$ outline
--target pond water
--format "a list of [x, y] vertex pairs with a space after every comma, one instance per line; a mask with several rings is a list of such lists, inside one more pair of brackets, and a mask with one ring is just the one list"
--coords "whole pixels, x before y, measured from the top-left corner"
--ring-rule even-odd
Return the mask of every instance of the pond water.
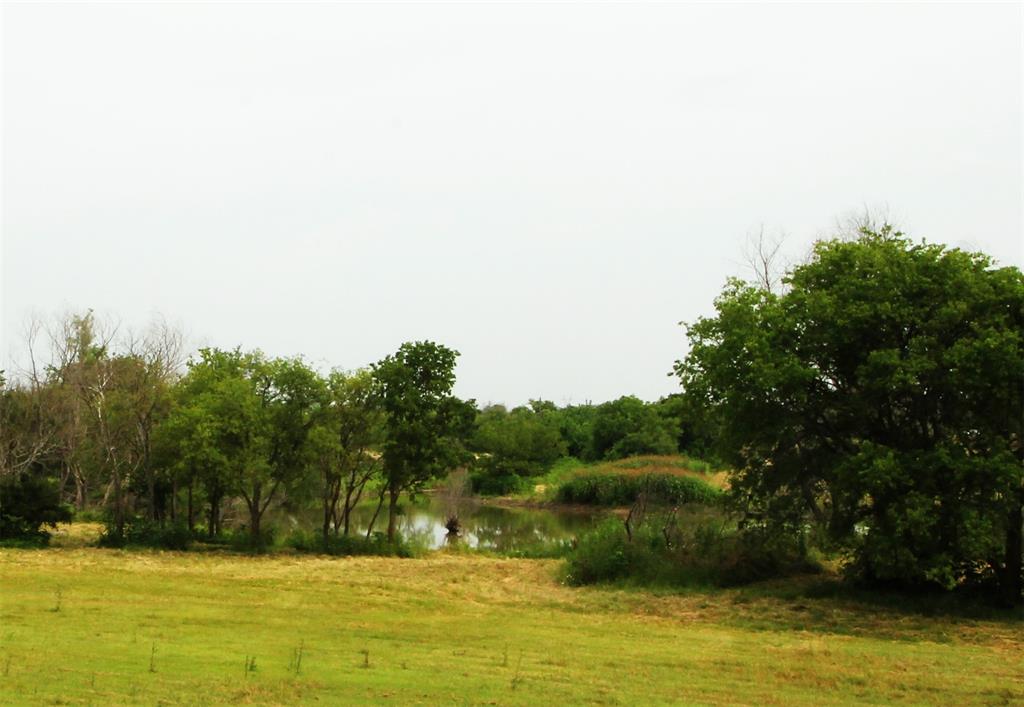
[[[568, 541], [590, 528], [606, 515], [597, 511], [551, 508], [491, 506], [484, 502], [465, 502], [458, 505], [458, 517], [461, 528], [457, 539], [450, 537], [445, 525], [449, 512], [439, 501], [414, 505], [405, 504], [398, 519], [398, 531], [403, 540], [415, 545], [432, 549], [440, 548], [454, 541], [469, 547], [504, 552], [523, 552], [537, 549], [556, 543]], [[374, 507], [360, 506], [353, 511], [352, 534], [364, 534], [373, 515]], [[302, 520], [289, 516], [290, 526], [317, 529], [316, 516]], [[384, 532], [387, 526], [387, 509], [383, 508], [374, 526], [375, 531]]]

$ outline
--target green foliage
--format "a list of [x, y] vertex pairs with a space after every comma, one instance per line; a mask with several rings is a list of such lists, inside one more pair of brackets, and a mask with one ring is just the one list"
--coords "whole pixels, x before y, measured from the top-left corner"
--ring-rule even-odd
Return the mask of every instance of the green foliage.
[[448, 471], [470, 459], [463, 443], [471, 433], [475, 412], [474, 403], [460, 400], [451, 394], [455, 379], [455, 364], [458, 352], [432, 341], [404, 343], [396, 353], [381, 360], [372, 367], [375, 382], [385, 415], [386, 439], [383, 446], [383, 472], [390, 499], [389, 508], [388, 537], [393, 542], [395, 538], [398, 496], [404, 491], [415, 495], [428, 481], [444, 476]]
[[181, 551], [185, 551], [189, 549], [193, 540], [192, 532], [182, 523], [170, 523], [165, 525], [142, 518], [133, 518], [126, 521], [122, 535], [118, 534], [112, 520], [108, 520], [106, 529], [97, 542], [100, 547], [142, 547]]
[[593, 428], [596, 409], [593, 405], [571, 405], [561, 408], [557, 408], [549, 401], [536, 401], [531, 401], [532, 409], [547, 416], [557, 428], [566, 446], [566, 454], [571, 457], [588, 460], [592, 459], [593, 438]]
[[319, 481], [318, 493], [323, 513], [322, 535], [328, 534], [332, 526], [348, 535], [351, 514], [370, 482], [379, 478], [381, 467], [379, 456], [372, 449], [380, 446], [384, 439], [384, 413], [371, 370], [365, 369], [352, 372], [332, 371], [326, 382], [326, 402], [316, 424], [311, 431], [308, 442], [309, 463], [318, 471]]
[[473, 450], [484, 454], [506, 473], [514, 473], [520, 476], [533, 476], [542, 474], [557, 460], [566, 454], [567, 447], [560, 434], [553, 415], [546, 412], [537, 412], [530, 408], [520, 407], [508, 412], [501, 406], [492, 406], [481, 411], [477, 416], [476, 429], [471, 441]]
[[577, 474], [559, 487], [556, 498], [561, 503], [609, 506], [624, 506], [632, 504], [643, 493], [652, 501], [674, 505], [679, 505], [691, 503], [715, 504], [721, 501], [724, 493], [700, 478], [667, 474], [623, 474], [590, 472]]
[[470, 475], [471, 488], [474, 493], [487, 496], [499, 496], [512, 495], [524, 492], [529, 488], [530, 482], [516, 473], [515, 468], [511, 469], [504, 468], [499, 461], [488, 460], [482, 468], [474, 470]]
[[636, 576], [648, 577], [661, 564], [657, 547], [660, 541], [653, 532], [645, 532], [634, 542], [629, 542], [621, 521], [610, 519], [579, 539], [578, 545], [568, 558], [564, 570], [564, 580], [571, 585], [582, 585], [613, 581]]
[[529, 486], [528, 479], [546, 473], [557, 460], [564, 456], [567, 446], [560, 433], [554, 408], [535, 407], [519, 407], [509, 412], [502, 406], [492, 406], [484, 409], [477, 415], [476, 428], [470, 443], [473, 450], [479, 454], [475, 461], [472, 477], [473, 491], [487, 495], [505, 495], [520, 492]]
[[805, 548], [787, 536], [772, 536], [758, 532], [740, 532], [726, 517], [705, 513], [678, 524], [665, 515], [655, 515], [633, 530], [631, 538], [621, 521], [611, 519], [579, 538], [578, 545], [568, 556], [563, 569], [563, 578], [567, 583], [575, 585], [616, 582], [647, 586], [730, 586], [790, 575], [820, 572], [820, 566], [806, 554]]
[[375, 533], [368, 539], [362, 535], [338, 536], [329, 536], [326, 541], [322, 535], [313, 532], [297, 530], [291, 533], [285, 540], [286, 546], [303, 553], [332, 555], [337, 556], [356, 556], [360, 555], [401, 557], [406, 558], [414, 557], [418, 554], [414, 548], [400, 539], [390, 543], [384, 533]]
[[675, 366], [690, 399], [699, 401], [721, 431], [719, 452], [736, 470], [730, 481], [737, 501], [755, 523], [800, 528], [809, 516], [828, 528], [833, 541], [853, 554], [850, 570], [864, 580], [949, 587], [987, 575], [998, 579], [1010, 599], [1021, 599], [1021, 509], [1024, 504], [1024, 415], [1024, 277], [1017, 268], [994, 268], [987, 256], [912, 242], [887, 228], [854, 241], [818, 242], [811, 261], [794, 269], [786, 280], [789, 290], [780, 296], [733, 280], [716, 302], [717, 315], [689, 326], [690, 355]]
[[615, 459], [644, 454], [672, 454], [677, 452], [677, 443], [674, 435], [678, 422], [659, 415], [656, 406], [648, 404], [633, 396], [626, 396], [597, 406], [593, 422], [591, 456], [595, 459]]
[[677, 446], [680, 452], [706, 459], [715, 457], [715, 444], [719, 433], [715, 417], [705, 414], [699, 400], [695, 400], [689, 395], [676, 393], [665, 397], [652, 405], [659, 415], [664, 421], [667, 429], [674, 432]]
[[278, 540], [277, 530], [274, 526], [261, 524], [258, 535], [253, 533], [251, 528], [245, 527], [223, 532], [220, 539], [231, 549], [239, 552], [252, 553], [265, 553], [273, 550]]
[[279, 491], [296, 491], [306, 479], [309, 435], [323, 409], [326, 394], [323, 380], [300, 359], [267, 359], [262, 353], [203, 349], [198, 360], [190, 362], [189, 371], [182, 383], [178, 406], [168, 423], [164, 444], [177, 454], [176, 472], [185, 478], [196, 478], [204, 485], [211, 508], [211, 534], [219, 532], [218, 508], [222, 498], [237, 494], [242, 496], [249, 512], [249, 526], [253, 545], [262, 545], [260, 524], [264, 513]]
[[9, 540], [14, 539], [44, 541], [50, 536], [43, 528], [47, 527], [54, 528], [57, 523], [68, 522], [72, 519], [71, 509], [61, 503], [58, 491], [52, 480], [39, 475], [26, 473], [0, 480], [0, 540]]

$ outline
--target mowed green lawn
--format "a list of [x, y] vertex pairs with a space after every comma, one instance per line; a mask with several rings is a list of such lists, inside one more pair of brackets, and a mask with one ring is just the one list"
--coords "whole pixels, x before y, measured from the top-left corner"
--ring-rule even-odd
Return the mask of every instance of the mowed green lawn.
[[[933, 618], [870, 609], [831, 598], [786, 600], [742, 590], [676, 595], [605, 589], [573, 589], [557, 583], [557, 562], [439, 554], [412, 560], [375, 558], [255, 557], [209, 553], [192, 554], [55, 548], [43, 551], [0, 550], [0, 704], [251, 704], [392, 702], [397, 704], [732, 703], [822, 704], [839, 702], [1024, 704], [1024, 627], [1020, 622]], [[247, 657], [255, 660], [255, 671], [246, 671]]]

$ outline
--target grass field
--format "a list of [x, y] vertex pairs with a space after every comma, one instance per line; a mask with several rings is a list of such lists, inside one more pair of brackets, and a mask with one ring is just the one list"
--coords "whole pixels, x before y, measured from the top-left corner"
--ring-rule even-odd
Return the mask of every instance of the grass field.
[[1024, 704], [1024, 626], [1019, 621], [921, 616], [832, 598], [782, 597], [762, 588], [676, 595], [616, 589], [570, 589], [557, 583], [557, 562], [436, 553], [422, 559], [344, 558], [276, 555], [260, 557], [214, 553], [125, 552], [90, 548], [58, 548], [46, 550], [0, 550], [0, 704], [251, 704], [389, 702], [398, 704], [729, 703], [807, 704], [869, 702]]

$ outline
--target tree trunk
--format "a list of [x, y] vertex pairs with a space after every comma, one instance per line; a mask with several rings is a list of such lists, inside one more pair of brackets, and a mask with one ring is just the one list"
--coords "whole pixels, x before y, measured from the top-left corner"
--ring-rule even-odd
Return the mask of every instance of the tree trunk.
[[389, 489], [389, 511], [388, 520], [387, 539], [389, 543], [394, 543], [397, 527], [397, 518], [398, 500], [400, 493], [400, 489], [393, 485]]
[[194, 529], [193, 497], [193, 480], [190, 479], [187, 492], [187, 523], [190, 534]]
[[261, 515], [258, 510], [250, 512], [250, 521], [251, 525], [250, 530], [251, 541], [254, 548], [260, 547], [261, 543], [260, 524], [260, 519]]
[[147, 477], [147, 493], [148, 497], [147, 506], [148, 515], [150, 521], [157, 521], [156, 486], [154, 476], [151, 470], [147, 468], [146, 473]]
[[150, 521], [157, 521], [157, 509], [156, 488], [155, 475], [148, 460], [148, 450], [145, 454], [143, 462], [144, 468], [144, 473], [146, 478], [148, 499], [147, 504], [147, 510]]
[[210, 496], [210, 509], [208, 533], [209, 537], [212, 538], [219, 534], [220, 528], [219, 508], [220, 500], [220, 495]]
[[346, 537], [349, 536], [350, 530], [350, 516], [352, 508], [351, 498], [353, 491], [351, 484], [346, 484], [346, 496], [344, 501], [343, 522], [343, 533]]
[[1022, 491], [1015, 508], [1010, 512], [1006, 534], [1006, 555], [1004, 564], [1003, 593], [1009, 605], [1016, 605], [1024, 601], [1024, 577], [1022, 577], [1022, 562], [1024, 562], [1024, 491]]
[[116, 537], [120, 539], [124, 537], [125, 518], [124, 507], [124, 501], [120, 473], [115, 471], [113, 475], [114, 495], [114, 503], [115, 509], [114, 516]]
[[75, 484], [76, 500], [76, 506], [77, 510], [82, 511], [86, 509], [87, 505], [88, 490], [86, 480], [77, 467], [75, 467], [73, 476]]
[[331, 519], [333, 514], [330, 505], [329, 499], [325, 498], [323, 500], [323, 524], [322, 528], [323, 544], [325, 552], [328, 550]]
[[386, 489], [382, 487], [379, 496], [378, 503], [368, 525], [366, 535], [366, 539], [369, 540], [383, 504], [386, 493]]
[[253, 548], [260, 547], [260, 527], [262, 491], [261, 484], [254, 484], [251, 500], [248, 504], [250, 515], [250, 540]]
[[170, 517], [172, 524], [177, 522], [177, 513], [178, 487], [178, 482], [177, 477], [174, 477], [172, 483], [172, 489], [170, 499]]
[[59, 479], [58, 492], [58, 496], [63, 503], [66, 500], [65, 495], [67, 483], [71, 475], [71, 471], [66, 465], [62, 465]]

